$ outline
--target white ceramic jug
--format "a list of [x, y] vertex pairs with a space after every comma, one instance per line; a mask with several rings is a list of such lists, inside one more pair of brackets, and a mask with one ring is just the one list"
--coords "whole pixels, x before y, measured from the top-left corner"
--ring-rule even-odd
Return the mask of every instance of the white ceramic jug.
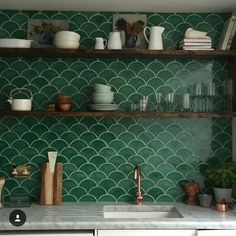
[[[163, 50], [163, 47], [162, 34], [165, 28], [158, 26], [153, 26], [151, 27], [145, 27], [143, 31], [144, 36], [146, 40], [149, 44], [148, 49], [151, 50]], [[146, 31], [149, 30], [150, 32], [150, 34], [149, 41], [146, 35]]]
[[122, 43], [121, 41], [120, 32], [110, 32], [109, 34], [107, 46], [108, 49], [122, 49]]
[[103, 37], [96, 37], [95, 40], [95, 49], [100, 50], [105, 49], [105, 48], [107, 44], [107, 40], [102, 38]]

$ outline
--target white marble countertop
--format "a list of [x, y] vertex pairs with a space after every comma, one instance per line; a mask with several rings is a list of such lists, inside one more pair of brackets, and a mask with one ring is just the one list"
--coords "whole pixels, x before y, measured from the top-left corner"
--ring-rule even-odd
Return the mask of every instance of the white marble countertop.
[[104, 218], [104, 206], [113, 206], [122, 205], [129, 206], [132, 204], [122, 203], [64, 203], [61, 205], [45, 206], [33, 204], [28, 208], [17, 208], [25, 211], [27, 218], [26, 222], [23, 226], [17, 227], [12, 225], [9, 221], [9, 215], [15, 208], [4, 208], [0, 209], [0, 230], [51, 230], [70, 229], [68, 230], [77, 229], [236, 229], [236, 210], [232, 210], [224, 213], [218, 212], [212, 208], [204, 208], [197, 206], [191, 206], [181, 203], [173, 203], [143, 204], [143, 206], [149, 205], [153, 206], [162, 205], [174, 205], [183, 217], [182, 218], [140, 219], [116, 219]]

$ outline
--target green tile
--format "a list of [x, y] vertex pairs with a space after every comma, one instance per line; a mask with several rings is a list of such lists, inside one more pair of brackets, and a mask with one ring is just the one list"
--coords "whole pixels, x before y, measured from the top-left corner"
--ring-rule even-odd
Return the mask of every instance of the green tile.
[[110, 179], [106, 179], [102, 180], [99, 184], [99, 186], [103, 187], [106, 191], [110, 191], [108, 190], [116, 186], [116, 182]]
[[94, 181], [90, 179], [86, 179], [82, 181], [81, 180], [80, 187], [81, 187], [86, 190], [87, 194], [93, 187], [97, 186], [96, 185], [95, 181]]
[[[48, 160], [47, 151], [53, 150], [58, 151], [58, 161], [64, 162], [63, 181], [63, 201], [134, 201], [137, 188], [133, 173], [134, 166], [140, 163], [142, 176], [142, 189], [145, 201], [155, 202], [164, 201], [183, 201], [185, 196], [180, 184], [185, 179], [193, 179], [201, 184], [205, 181], [204, 172], [208, 164], [228, 160], [232, 157], [232, 130], [231, 119], [218, 118], [214, 119], [202, 118], [131, 118], [109, 117], [100, 118], [92, 117], [36, 117], [29, 116], [20, 118], [12, 117], [0, 117], [0, 174], [6, 178], [6, 198], [14, 191], [30, 193], [32, 201], [38, 201], [40, 193], [40, 165]], [[224, 82], [228, 77], [230, 67], [227, 59], [153, 58], [75, 58], [1, 57], [0, 62], [0, 109], [11, 109], [6, 101], [12, 89], [16, 87], [26, 86], [33, 94], [33, 110], [46, 109], [48, 102], [54, 102], [57, 94], [63, 92], [72, 96], [73, 102], [73, 110], [88, 110], [91, 95], [94, 91], [93, 87], [95, 83], [110, 84], [115, 94], [114, 102], [118, 104], [121, 110], [130, 110], [131, 103], [136, 103], [145, 95], [149, 95], [149, 101], [155, 104], [154, 92], [159, 91], [165, 93], [169, 91], [175, 91], [182, 93], [190, 86], [197, 82], [206, 81], [215, 81], [217, 88], [217, 98], [213, 100], [216, 111], [222, 111], [224, 102]], [[9, 11], [5, 10], [0, 12], [1, 25], [0, 30], [0, 37], [10, 37], [27, 38], [27, 19], [68, 19], [69, 30], [77, 32], [81, 35], [81, 48], [94, 48], [94, 37], [100, 36], [106, 38], [112, 30], [112, 20], [113, 12], [33, 11]], [[208, 31], [208, 35], [212, 36], [213, 46], [217, 45], [224, 23], [231, 13], [154, 13], [147, 13], [148, 26], [157, 25], [164, 26], [163, 41], [165, 49], [175, 49], [188, 27]], [[9, 168], [12, 163], [22, 164], [29, 163], [32, 167], [32, 177], [26, 181], [19, 179], [12, 179], [9, 175]], [[210, 184], [206, 182], [206, 189], [210, 190]]]

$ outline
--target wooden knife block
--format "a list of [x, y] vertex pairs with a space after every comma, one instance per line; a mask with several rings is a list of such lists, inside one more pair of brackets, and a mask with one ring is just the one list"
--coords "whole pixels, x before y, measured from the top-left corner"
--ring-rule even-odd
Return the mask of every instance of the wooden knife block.
[[58, 205], [62, 203], [62, 178], [63, 164], [61, 163], [56, 163], [54, 173], [51, 173], [50, 170], [49, 163], [47, 162], [42, 165], [41, 170], [41, 187], [40, 204], [45, 205], [51, 205], [55, 204]]

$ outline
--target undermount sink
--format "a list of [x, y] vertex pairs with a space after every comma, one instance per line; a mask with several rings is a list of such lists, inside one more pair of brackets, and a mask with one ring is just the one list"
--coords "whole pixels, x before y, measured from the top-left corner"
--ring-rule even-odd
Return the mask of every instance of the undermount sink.
[[157, 206], [155, 205], [137, 205], [127, 206], [123, 205], [121, 206], [104, 206], [104, 218], [114, 218], [125, 219], [132, 218], [130, 219], [137, 218], [135, 219], [142, 218], [140, 219], [149, 218], [157, 219], [166, 218], [184, 218], [174, 206], [162, 205]]

